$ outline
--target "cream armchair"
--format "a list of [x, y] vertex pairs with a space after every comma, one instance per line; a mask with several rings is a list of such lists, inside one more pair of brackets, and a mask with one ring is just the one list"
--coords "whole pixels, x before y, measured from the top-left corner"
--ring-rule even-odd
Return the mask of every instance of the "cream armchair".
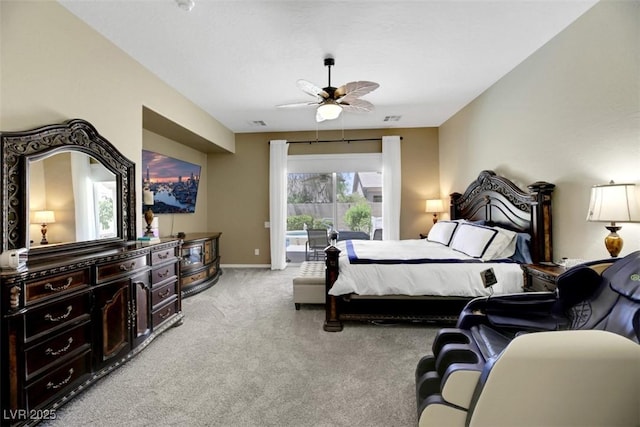
[[513, 339], [499, 357], [483, 366], [481, 370], [460, 369], [450, 374], [439, 400], [434, 399], [423, 407], [419, 415], [419, 426], [484, 426], [488, 427], [513, 426], [547, 427], [554, 426], [640, 426], [640, 345], [615, 333], [597, 330], [579, 330], [530, 333]]

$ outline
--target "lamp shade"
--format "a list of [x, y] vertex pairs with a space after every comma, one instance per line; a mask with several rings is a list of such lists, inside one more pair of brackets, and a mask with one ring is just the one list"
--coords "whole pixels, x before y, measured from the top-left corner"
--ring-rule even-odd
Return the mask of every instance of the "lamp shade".
[[617, 184], [612, 182], [609, 184], [592, 186], [591, 195], [587, 221], [604, 222], [640, 222], [640, 209], [636, 195], [636, 188], [635, 184]]
[[327, 120], [332, 120], [338, 118], [342, 111], [342, 107], [333, 101], [331, 100], [324, 103], [317, 108], [317, 115], [318, 121]]
[[443, 203], [441, 199], [428, 199], [430, 200], [426, 200], [425, 208], [425, 212], [430, 213], [436, 213], [443, 212], [444, 208]]
[[154, 203], [154, 195], [152, 191], [146, 188], [143, 191], [143, 201], [144, 205], [153, 205]]
[[55, 221], [55, 215], [53, 211], [52, 211], [46, 210], [48, 211], [35, 211], [34, 214], [33, 219], [34, 223], [43, 224], [47, 224], [54, 223]]

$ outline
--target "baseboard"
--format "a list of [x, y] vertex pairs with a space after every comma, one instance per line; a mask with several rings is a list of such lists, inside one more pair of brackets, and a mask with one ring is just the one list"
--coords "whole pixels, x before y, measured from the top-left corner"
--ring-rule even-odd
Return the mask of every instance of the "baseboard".
[[221, 269], [228, 268], [269, 268], [272, 266], [269, 264], [222, 264], [220, 265]]

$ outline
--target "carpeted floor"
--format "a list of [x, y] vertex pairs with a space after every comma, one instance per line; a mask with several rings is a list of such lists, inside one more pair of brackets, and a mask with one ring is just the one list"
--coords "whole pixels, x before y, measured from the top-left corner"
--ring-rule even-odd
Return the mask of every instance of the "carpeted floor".
[[414, 369], [419, 358], [428, 353], [436, 328], [420, 325], [381, 326], [369, 324], [347, 323], [342, 333], [323, 332], [324, 308], [305, 304], [300, 311], [294, 310], [291, 281], [298, 268], [291, 266], [284, 271], [272, 271], [264, 269], [226, 269], [217, 285], [183, 301], [184, 323], [159, 337], [135, 358], [103, 379], [58, 411], [56, 421], [49, 422], [47, 426], [258, 426], [415, 426], [417, 422], [414, 389]]

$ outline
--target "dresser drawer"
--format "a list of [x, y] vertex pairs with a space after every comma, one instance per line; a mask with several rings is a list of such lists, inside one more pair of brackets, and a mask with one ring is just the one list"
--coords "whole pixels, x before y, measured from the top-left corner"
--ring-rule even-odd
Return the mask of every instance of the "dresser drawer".
[[163, 282], [172, 277], [176, 277], [177, 273], [177, 263], [173, 263], [169, 264], [158, 266], [160, 267], [155, 267], [152, 271], [152, 285]]
[[167, 261], [172, 258], [176, 257], [175, 248], [169, 248], [167, 249], [159, 250], [152, 252], [151, 259], [151, 265], [157, 265]]
[[85, 269], [60, 275], [51, 276], [45, 279], [26, 283], [25, 289], [25, 303], [27, 305], [45, 298], [59, 295], [63, 292], [90, 286], [90, 273], [89, 269]]
[[160, 308], [153, 311], [153, 325], [155, 329], [164, 322], [172, 318], [175, 314], [179, 312], [179, 302], [177, 298], [174, 301]]
[[106, 264], [98, 266], [97, 273], [97, 281], [100, 282], [143, 268], [147, 266], [147, 258], [145, 254], [137, 257]]
[[162, 304], [174, 296], [178, 295], [177, 285], [177, 281], [173, 281], [157, 288], [152, 290], [152, 305], [155, 309], [157, 306]]
[[59, 396], [82, 380], [90, 373], [91, 367], [91, 351], [83, 353], [57, 369], [49, 373], [39, 380], [26, 387], [27, 409], [34, 409], [56, 395]]
[[25, 342], [41, 334], [57, 330], [76, 321], [84, 320], [90, 318], [90, 309], [91, 305], [89, 292], [82, 292], [84, 293], [52, 303], [39, 308], [30, 310], [25, 315]]
[[91, 344], [90, 323], [86, 322], [45, 341], [44, 342], [25, 351], [25, 372], [27, 380], [43, 368], [50, 368], [51, 365], [62, 361], [71, 355], [78, 352], [80, 348], [90, 349]]
[[208, 272], [206, 268], [194, 273], [188, 274], [184, 274], [181, 278], [181, 286], [186, 287], [201, 281], [208, 277]]

